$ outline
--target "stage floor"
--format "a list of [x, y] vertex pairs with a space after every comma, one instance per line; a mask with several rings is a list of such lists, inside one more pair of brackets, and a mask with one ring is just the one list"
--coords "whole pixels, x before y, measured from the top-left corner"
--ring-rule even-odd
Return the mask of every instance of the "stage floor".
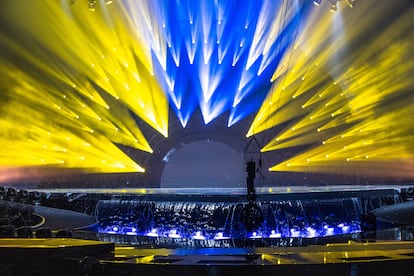
[[115, 246], [115, 257], [118, 262], [122, 261], [126, 263], [143, 264], [161, 264], [190, 265], [230, 265], [234, 264], [243, 265], [279, 265], [294, 264], [298, 265], [311, 264], [321, 264], [352, 263], [374, 261], [414, 260], [414, 242], [410, 241], [386, 241], [364, 242], [350, 241], [346, 243], [340, 243], [321, 245], [315, 245], [296, 247], [287, 247], [227, 248], [180, 249], [167, 249], [163, 248], [153, 249], [144, 249], [128, 246], [123, 247], [119, 246]]
[[350, 242], [342, 244], [330, 244], [323, 246], [315, 246], [280, 248], [241, 248], [223, 249], [219, 248], [184, 250], [150, 249], [138, 249], [131, 247], [115, 247], [115, 261], [101, 261], [106, 266], [106, 273], [117, 272], [122, 272], [129, 275], [138, 275], [138, 272], [145, 275], [155, 274], [160, 275], [267, 275], [368, 275], [411, 275], [414, 264], [414, 242], [387, 242], [378, 241], [374, 242]]
[[107, 243], [69, 239], [0, 239], [0, 263], [3, 275], [182, 275], [312, 275], [411, 275], [414, 264], [414, 242], [395, 241], [353, 242], [315, 246], [280, 248], [222, 248], [192, 249], [138, 248], [130, 246], [115, 246], [111, 243]]
[[72, 257], [72, 258], [79, 257], [83, 257], [88, 255], [103, 256], [112, 256], [115, 246], [113, 243], [103, 242], [99, 241], [85, 240], [66, 238], [0, 238], [0, 257], [3, 258], [10, 257], [15, 258], [32, 257], [36, 256], [45, 258], [53, 256], [54, 258], [59, 257], [65, 258]]

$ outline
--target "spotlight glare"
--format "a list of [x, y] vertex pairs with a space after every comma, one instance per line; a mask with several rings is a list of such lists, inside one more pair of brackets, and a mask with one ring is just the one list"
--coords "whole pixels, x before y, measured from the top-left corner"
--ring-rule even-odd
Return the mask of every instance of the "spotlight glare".
[[181, 238], [181, 236], [177, 231], [176, 229], [173, 229], [169, 231], [168, 236], [170, 238]]
[[92, 11], [95, 11], [96, 4], [96, 0], [88, 0], [88, 9]]
[[202, 235], [201, 231], [197, 231], [194, 236], [192, 236], [193, 239], [198, 240], [204, 240], [206, 239], [205, 236]]
[[152, 228], [154, 229], [150, 229], [152, 230], [146, 234], [146, 236], [153, 237], [157, 237], [159, 236], [158, 234], [158, 230], [156, 228]]
[[321, 0], [315, 0], [313, 1], [314, 5], [319, 6], [320, 6], [321, 2], [323, 1]]
[[214, 235], [214, 240], [226, 239], [230, 238], [223, 235], [225, 234], [222, 232], [217, 232], [215, 236]]
[[259, 233], [255, 231], [251, 232], [248, 236], [248, 238], [253, 239], [262, 238], [262, 235]]
[[331, 0], [330, 3], [331, 3], [330, 7], [330, 11], [333, 12], [337, 11], [338, 8], [337, 4], [337, 0]]
[[351, 8], [353, 8], [353, 7], [355, 4], [356, 0], [346, 0], [347, 5]]
[[294, 238], [300, 237], [301, 232], [298, 230], [292, 228], [291, 230], [290, 228], [291, 237], [295, 237]]
[[272, 230], [270, 236], [269, 234], [269, 238], [281, 238], [281, 233], [279, 233], [274, 230]]

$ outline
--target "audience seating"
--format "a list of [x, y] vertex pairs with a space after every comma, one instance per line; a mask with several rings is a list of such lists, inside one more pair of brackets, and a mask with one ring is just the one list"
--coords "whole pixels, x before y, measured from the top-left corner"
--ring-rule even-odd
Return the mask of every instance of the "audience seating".
[[15, 226], [13, 225], [4, 225], [0, 226], [0, 237], [3, 238], [11, 238], [15, 237]]
[[52, 233], [50, 228], [44, 227], [45, 228], [40, 228], [36, 230], [36, 238], [52, 238]]
[[23, 226], [16, 229], [16, 231], [17, 237], [22, 238], [33, 238], [33, 232], [31, 227], [29, 226]]

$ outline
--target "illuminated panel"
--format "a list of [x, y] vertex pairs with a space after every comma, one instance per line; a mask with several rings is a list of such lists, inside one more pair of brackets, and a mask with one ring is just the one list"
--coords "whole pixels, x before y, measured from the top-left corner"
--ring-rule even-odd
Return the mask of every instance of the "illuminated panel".
[[[366, 16], [368, 7], [346, 14], [338, 13], [321, 13], [318, 9], [309, 17], [305, 29], [300, 35], [294, 46], [287, 51], [273, 75], [273, 85], [269, 94], [257, 114], [248, 133], [248, 137], [283, 124], [282, 130], [261, 150], [269, 151], [307, 145], [308, 149], [270, 168], [273, 171], [347, 173], [351, 171], [366, 175], [386, 177], [413, 178], [412, 166], [414, 159], [414, 131], [413, 110], [414, 98], [412, 92], [414, 85], [412, 74], [414, 70], [410, 40], [414, 36], [410, 16], [414, 10], [409, 10], [382, 30], [380, 35], [370, 37], [366, 35], [378, 18], [386, 18], [387, 10], [383, 6], [375, 12], [370, 8], [370, 16]], [[354, 22], [360, 17], [358, 28], [345, 29], [343, 21]], [[358, 40], [358, 46], [350, 49], [346, 46]]]
[[236, 0], [218, 1], [194, 1], [190, 0], [176, 1], [125, 1], [127, 10], [135, 28], [136, 34], [147, 44], [143, 47], [152, 53], [154, 72], [161, 82], [170, 99], [170, 104], [184, 128], [192, 115], [198, 108], [206, 125], [224, 112], [229, 112], [228, 126], [233, 125], [259, 108], [271, 85], [270, 79], [281, 57], [294, 40], [297, 34], [303, 9], [296, 1], [250, 0], [241, 2]]

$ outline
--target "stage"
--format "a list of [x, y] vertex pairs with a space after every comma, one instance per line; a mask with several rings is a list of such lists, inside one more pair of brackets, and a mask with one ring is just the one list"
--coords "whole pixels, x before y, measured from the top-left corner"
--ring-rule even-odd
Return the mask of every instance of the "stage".
[[[345, 185], [319, 186], [265, 187], [256, 189], [256, 201], [249, 201], [246, 195], [246, 187], [215, 189], [208, 188], [192, 189], [105, 189], [58, 189], [40, 190], [43, 196], [40, 202], [41, 207], [64, 209], [88, 215], [96, 220], [96, 224], [83, 222], [83, 227], [90, 231], [76, 231], [79, 238], [87, 237], [103, 241], [135, 246], [151, 246], [169, 248], [215, 248], [260, 247], [318, 245], [330, 242], [345, 242], [350, 239], [355, 239], [374, 226], [375, 222], [371, 221], [369, 215], [373, 210], [400, 203], [406, 199], [410, 187], [394, 185], [361, 186]], [[256, 225], [251, 225], [251, 221], [257, 221]], [[76, 229], [82, 228], [77, 225]]]
[[[255, 202], [247, 199], [244, 188], [212, 189], [69, 189], [37, 190], [41, 195], [34, 203], [34, 214], [43, 218], [42, 223], [33, 226], [33, 231], [42, 228], [50, 228], [53, 234], [51, 239], [30, 238], [0, 239], [1, 268], [5, 275], [76, 275], [80, 274], [97, 275], [224, 275], [233, 274], [236, 268], [238, 275], [363, 275], [375, 273], [383, 275], [409, 275], [414, 268], [414, 229], [411, 225], [410, 215], [414, 210], [412, 186], [351, 186], [340, 186], [298, 187], [275, 187], [257, 188]], [[73, 238], [63, 239], [57, 238], [57, 230], [68, 229]], [[19, 203], [17, 197], [7, 204], [24, 205], [29, 203]]]

